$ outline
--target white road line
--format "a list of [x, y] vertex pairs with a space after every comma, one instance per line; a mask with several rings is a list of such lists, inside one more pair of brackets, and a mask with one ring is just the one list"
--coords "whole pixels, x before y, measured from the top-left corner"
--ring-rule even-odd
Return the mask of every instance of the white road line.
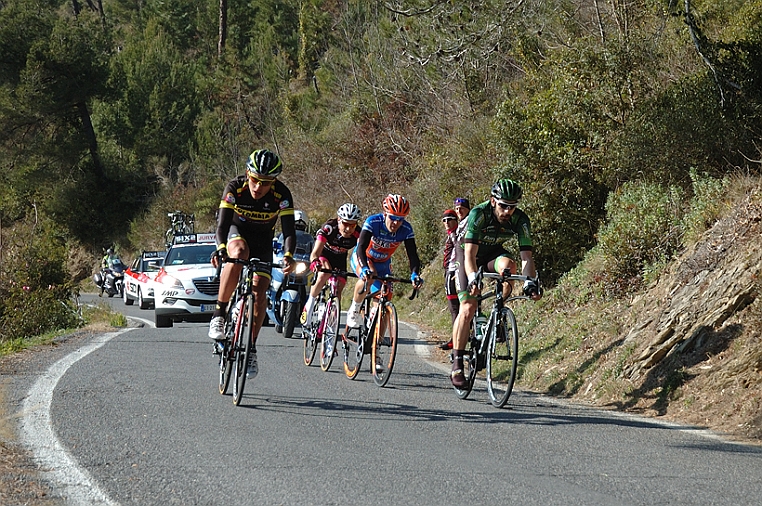
[[61, 444], [55, 433], [50, 416], [50, 411], [54, 389], [69, 367], [92, 352], [98, 349], [115, 337], [132, 329], [128, 328], [119, 331], [98, 336], [91, 343], [64, 357], [50, 367], [32, 386], [23, 404], [21, 427], [21, 438], [23, 443], [30, 448], [35, 459], [42, 466], [44, 477], [51, 482], [56, 493], [66, 498], [68, 504], [79, 506], [102, 505], [118, 505], [99, 488], [86, 470], [78, 466], [75, 460]]

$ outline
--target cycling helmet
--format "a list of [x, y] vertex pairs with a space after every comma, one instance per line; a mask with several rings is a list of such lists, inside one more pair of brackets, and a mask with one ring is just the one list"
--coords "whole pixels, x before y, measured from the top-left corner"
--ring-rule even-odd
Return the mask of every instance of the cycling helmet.
[[361, 217], [361, 212], [358, 206], [352, 203], [346, 203], [338, 208], [337, 214], [340, 219], [346, 221], [359, 221]]
[[308, 219], [306, 213], [300, 210], [294, 210], [295, 225], [295, 229], [303, 231], [307, 229], [307, 225]]
[[410, 213], [410, 206], [407, 200], [403, 196], [396, 194], [388, 194], [383, 201], [383, 208], [385, 212], [393, 215], [405, 217]]
[[517, 201], [521, 199], [523, 192], [519, 184], [509, 179], [500, 179], [492, 187], [490, 195], [498, 199], [510, 201]]
[[246, 167], [249, 175], [256, 177], [276, 178], [282, 171], [282, 164], [280, 158], [274, 153], [265, 148], [252, 152], [248, 159]]
[[106, 252], [107, 256], [108, 254], [109, 256], [114, 254], [114, 252], [113, 248], [108, 248]]

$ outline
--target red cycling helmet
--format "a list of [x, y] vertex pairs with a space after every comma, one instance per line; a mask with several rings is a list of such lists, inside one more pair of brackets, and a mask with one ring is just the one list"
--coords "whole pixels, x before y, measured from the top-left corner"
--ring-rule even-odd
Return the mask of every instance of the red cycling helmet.
[[385, 212], [397, 216], [406, 217], [410, 212], [410, 206], [407, 200], [403, 196], [396, 194], [388, 194], [383, 201], [383, 208]]

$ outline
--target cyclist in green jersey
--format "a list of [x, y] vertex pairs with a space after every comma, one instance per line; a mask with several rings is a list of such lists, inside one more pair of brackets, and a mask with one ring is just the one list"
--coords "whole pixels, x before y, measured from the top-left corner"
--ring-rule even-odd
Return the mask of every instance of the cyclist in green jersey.
[[[474, 207], [469, 213], [467, 218], [460, 223], [454, 237], [456, 243], [452, 261], [456, 270], [456, 287], [460, 304], [459, 314], [453, 326], [453, 362], [451, 376], [452, 384], [458, 388], [465, 387], [466, 381], [463, 370], [463, 354], [468, 338], [471, 321], [475, 315], [480, 290], [475, 281], [477, 271], [481, 266], [485, 272], [503, 273], [506, 269], [515, 275], [517, 267], [516, 263], [502, 246], [505, 241], [513, 236], [517, 236], [522, 266], [522, 276], [537, 277], [532, 254], [533, 244], [529, 217], [518, 207], [523, 191], [517, 183], [509, 179], [501, 179], [492, 186], [490, 199]], [[523, 288], [525, 294], [530, 295], [533, 300], [539, 300], [542, 295], [537, 285], [527, 281]]]

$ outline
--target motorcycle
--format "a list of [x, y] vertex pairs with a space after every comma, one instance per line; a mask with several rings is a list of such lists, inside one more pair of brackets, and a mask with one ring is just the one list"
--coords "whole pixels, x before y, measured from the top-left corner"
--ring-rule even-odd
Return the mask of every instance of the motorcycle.
[[[309, 268], [310, 253], [314, 244], [314, 239], [311, 235], [301, 231], [297, 231], [297, 246], [293, 257], [296, 262], [296, 266], [290, 275], [285, 276], [282, 269], [274, 267], [271, 274], [271, 281], [267, 294], [267, 318], [274, 323], [276, 332], [282, 333], [285, 338], [291, 338], [306, 301], [308, 288], [311, 283], [311, 272]], [[283, 257], [282, 236], [273, 241], [273, 263], [281, 264]]]
[[127, 267], [119, 257], [109, 260], [110, 264], [108, 268], [103, 268], [98, 272], [93, 275], [93, 280], [96, 286], [100, 288], [99, 297], [106, 293], [108, 297], [113, 297], [116, 295], [123, 298], [124, 282], [124, 273]]

